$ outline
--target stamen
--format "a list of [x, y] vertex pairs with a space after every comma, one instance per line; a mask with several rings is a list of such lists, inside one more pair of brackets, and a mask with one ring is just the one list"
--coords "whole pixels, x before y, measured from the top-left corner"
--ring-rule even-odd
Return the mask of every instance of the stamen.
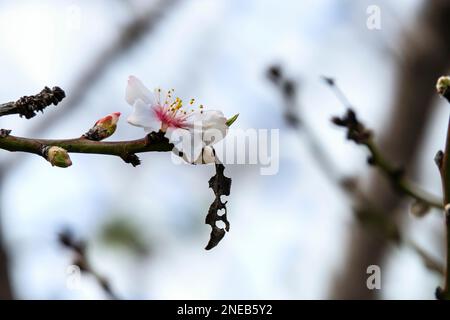
[[158, 104], [160, 104], [161, 100], [161, 89], [159, 88], [156, 89], [156, 94], [155, 96]]

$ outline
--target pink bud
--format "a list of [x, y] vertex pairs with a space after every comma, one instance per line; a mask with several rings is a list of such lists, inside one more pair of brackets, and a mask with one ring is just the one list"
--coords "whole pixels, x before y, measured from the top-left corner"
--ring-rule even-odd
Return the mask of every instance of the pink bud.
[[98, 120], [94, 125], [88, 132], [83, 135], [84, 138], [95, 141], [100, 141], [109, 137], [114, 133], [117, 127], [117, 123], [121, 114], [120, 112], [115, 112]]
[[95, 124], [97, 126], [107, 127], [111, 126], [116, 125], [118, 121], [121, 114], [120, 112], [115, 112], [98, 120]]

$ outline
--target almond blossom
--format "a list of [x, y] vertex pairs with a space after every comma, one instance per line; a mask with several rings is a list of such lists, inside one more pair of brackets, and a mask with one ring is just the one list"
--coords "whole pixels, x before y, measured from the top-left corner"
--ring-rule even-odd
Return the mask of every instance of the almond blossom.
[[181, 99], [174, 96], [174, 90], [164, 91], [158, 88], [152, 92], [147, 88], [143, 84], [137, 77], [129, 76], [125, 98], [128, 104], [133, 107], [133, 111], [127, 120], [132, 125], [144, 128], [145, 132], [156, 132], [160, 131], [164, 132], [169, 141], [174, 144], [176, 151], [182, 152], [182, 156], [184, 160], [190, 163], [206, 163], [215, 162], [215, 158], [213, 150], [211, 146], [224, 138], [228, 131], [227, 119], [221, 111], [213, 110], [205, 110], [202, 104], [197, 109], [193, 109], [194, 99], [190, 100], [187, 108]]

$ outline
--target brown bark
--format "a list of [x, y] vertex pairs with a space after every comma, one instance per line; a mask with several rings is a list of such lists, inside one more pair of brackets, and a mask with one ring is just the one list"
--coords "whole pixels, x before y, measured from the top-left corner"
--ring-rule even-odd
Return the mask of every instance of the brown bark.
[[[392, 103], [392, 111], [382, 132], [377, 133], [380, 147], [391, 160], [400, 165], [404, 165], [407, 169], [411, 169], [417, 156], [426, 127], [432, 113], [435, 91], [435, 84], [438, 77], [447, 72], [450, 64], [450, 2], [445, 0], [426, 1], [418, 19], [413, 29], [405, 35], [402, 50], [402, 58], [398, 66], [396, 86], [397, 90]], [[332, 298], [343, 299], [372, 299], [377, 297], [379, 290], [369, 290], [366, 285], [367, 275], [366, 270], [369, 265], [382, 265], [388, 249], [388, 240], [377, 237], [372, 233], [355, 221], [351, 227], [348, 256], [343, 264], [343, 270], [337, 277], [332, 293]], [[395, 193], [385, 178], [376, 173], [371, 178], [367, 193], [372, 203], [376, 203], [382, 213], [395, 220], [395, 211], [402, 203], [402, 197]], [[431, 164], [434, 155], [429, 155]]]

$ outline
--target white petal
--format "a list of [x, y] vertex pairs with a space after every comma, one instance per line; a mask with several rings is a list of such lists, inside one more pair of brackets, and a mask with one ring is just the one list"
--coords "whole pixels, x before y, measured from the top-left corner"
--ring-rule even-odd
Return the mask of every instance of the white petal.
[[203, 111], [196, 111], [192, 113], [188, 116], [189, 121], [192, 122], [199, 121], [203, 121], [208, 122], [216, 120], [224, 120], [226, 124], [226, 119], [222, 112], [217, 110], [205, 110]]
[[206, 145], [210, 145], [214, 144], [223, 139], [226, 135], [228, 131], [228, 127], [226, 124], [227, 120], [221, 111], [209, 110], [210, 111], [199, 112], [195, 112], [190, 115], [188, 119], [190, 129], [196, 132], [200, 132], [203, 140]]
[[[183, 152], [183, 159], [187, 162], [193, 164], [200, 164], [209, 163], [211, 162], [204, 162], [203, 159], [204, 150], [202, 147], [196, 146], [198, 147], [193, 149], [189, 148], [185, 148]], [[206, 151], [207, 152], [206, 156], [208, 160], [209, 161], [211, 157], [210, 158], [210, 154]], [[214, 162], [214, 159], [211, 161]]]
[[183, 159], [188, 162], [192, 163], [201, 156], [202, 150], [204, 146], [201, 135], [201, 132], [197, 132], [181, 128], [167, 128], [165, 135], [178, 151], [181, 151], [183, 154]]
[[133, 111], [127, 119], [127, 122], [132, 125], [144, 128], [146, 132], [157, 131], [161, 128], [161, 123], [156, 116], [155, 112], [153, 110], [152, 106], [145, 103], [140, 99], [137, 99], [133, 106]]
[[[210, 147], [204, 147], [200, 155], [199, 155], [195, 161], [191, 161], [186, 155], [187, 154], [183, 153], [182, 158], [186, 163], [198, 165], [205, 164], [210, 164], [215, 163], [214, 150]], [[177, 155], [178, 155], [179, 150], [175, 148], [173, 149], [175, 150]]]
[[136, 100], [140, 99], [147, 104], [153, 105], [155, 101], [153, 95], [149, 89], [147, 89], [139, 79], [131, 75], [128, 80], [128, 85], [127, 83], [125, 98], [128, 104], [133, 105], [135, 104]]
[[[208, 146], [204, 147], [201, 153], [194, 162], [190, 162], [190, 163], [198, 165], [201, 164], [211, 164], [216, 162], [216, 158], [214, 153], [214, 149], [211, 147]], [[187, 158], [184, 155], [183, 158], [186, 162], [189, 162]]]

